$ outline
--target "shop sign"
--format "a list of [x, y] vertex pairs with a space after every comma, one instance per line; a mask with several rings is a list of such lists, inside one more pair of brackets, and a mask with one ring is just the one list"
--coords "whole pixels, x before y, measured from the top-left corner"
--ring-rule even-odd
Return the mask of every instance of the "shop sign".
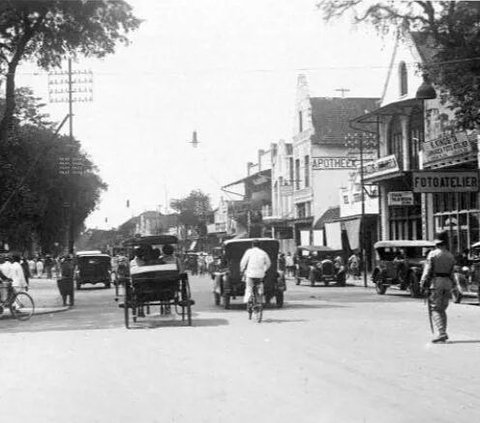
[[291, 185], [284, 185], [280, 186], [280, 193], [282, 196], [286, 196], [293, 195], [293, 186]]
[[455, 133], [444, 133], [440, 136], [432, 140], [426, 141], [423, 144], [423, 161], [425, 165], [458, 156], [464, 154], [473, 152], [471, 141], [475, 141], [470, 139], [472, 136], [469, 137], [466, 132], [457, 132]]
[[449, 192], [478, 192], [479, 188], [479, 176], [478, 171], [439, 171], [435, 172], [423, 171], [413, 172], [413, 192], [422, 193]]
[[335, 170], [350, 169], [354, 169], [358, 168], [359, 160], [355, 158], [343, 157], [312, 157], [312, 170]]
[[389, 206], [410, 206], [414, 205], [414, 193], [411, 191], [393, 191], [388, 193], [387, 201]]
[[400, 169], [395, 155], [392, 154], [378, 159], [372, 162], [368, 163], [363, 166], [363, 170], [364, 178], [373, 178], [393, 173], [400, 171]]

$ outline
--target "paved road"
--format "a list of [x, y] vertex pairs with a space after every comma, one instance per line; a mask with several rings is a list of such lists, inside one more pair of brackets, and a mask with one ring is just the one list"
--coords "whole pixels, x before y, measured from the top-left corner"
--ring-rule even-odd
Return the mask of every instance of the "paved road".
[[267, 309], [264, 323], [259, 325], [249, 321], [239, 302], [229, 311], [212, 306], [209, 278], [193, 278], [191, 284], [195, 300], [194, 327], [182, 326], [180, 321], [157, 317], [138, 325], [138, 330], [126, 330], [123, 326], [123, 316], [113, 299], [113, 289], [86, 289], [77, 294], [75, 309], [63, 313], [36, 317], [29, 322], [20, 324], [11, 320], [2, 320], [0, 339], [3, 359], [0, 363], [2, 419], [33, 419], [37, 422], [243, 422], [250, 420], [269, 422], [477, 422], [480, 408], [478, 390], [480, 375], [475, 369], [480, 350], [478, 327], [480, 308], [474, 305], [452, 305], [449, 315], [452, 344], [431, 345], [423, 301], [410, 299], [406, 294], [393, 290], [384, 296], [375, 295], [374, 289], [298, 286], [290, 282], [285, 309]]

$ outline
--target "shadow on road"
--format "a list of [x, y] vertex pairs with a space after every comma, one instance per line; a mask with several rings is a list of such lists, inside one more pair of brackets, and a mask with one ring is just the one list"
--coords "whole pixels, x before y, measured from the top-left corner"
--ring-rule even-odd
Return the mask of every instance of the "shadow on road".
[[459, 340], [455, 341], [447, 341], [446, 345], [447, 344], [476, 344], [476, 343], [480, 344], [480, 340]]
[[[179, 320], [147, 320], [143, 321], [141, 320], [136, 323], [132, 323], [130, 329], [134, 330], [143, 329], [153, 329], [165, 327], [189, 327], [186, 323]], [[228, 325], [229, 324], [228, 320], [224, 319], [219, 319], [215, 318], [211, 319], [205, 318], [198, 319], [192, 318], [192, 327], [211, 327]]]
[[321, 309], [342, 308], [349, 308], [348, 306], [335, 304], [328, 304], [296, 303], [295, 304], [289, 303], [285, 303], [284, 308], [287, 309]]
[[272, 323], [276, 324], [287, 323], [296, 323], [305, 322], [308, 320], [302, 319], [274, 319], [268, 318], [262, 320], [262, 323]]

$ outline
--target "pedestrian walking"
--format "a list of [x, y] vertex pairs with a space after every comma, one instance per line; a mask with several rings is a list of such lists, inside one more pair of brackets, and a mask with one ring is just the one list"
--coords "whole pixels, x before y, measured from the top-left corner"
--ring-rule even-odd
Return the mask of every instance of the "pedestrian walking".
[[61, 294], [64, 306], [68, 305], [67, 304], [67, 298], [69, 298], [69, 305], [72, 306], [74, 305], [74, 280], [73, 282], [74, 274], [74, 270], [73, 257], [69, 254], [65, 258], [61, 264], [61, 278], [57, 280], [57, 285]]
[[36, 271], [38, 279], [43, 277], [44, 266], [43, 262], [41, 258], [38, 258], [36, 264]]
[[35, 261], [31, 256], [28, 261], [28, 265], [29, 269], [30, 277], [35, 277], [36, 275], [36, 265]]
[[426, 293], [427, 299], [427, 303], [432, 326], [432, 332], [434, 325], [438, 333], [432, 341], [434, 343], [442, 343], [448, 341], [447, 326], [447, 317], [446, 310], [448, 306], [451, 293], [454, 283], [453, 273], [455, 262], [455, 258], [448, 250], [448, 234], [445, 230], [436, 234], [435, 240], [436, 248], [428, 254], [421, 281], [422, 286]]
[[286, 269], [287, 273], [288, 276], [292, 277], [294, 276], [295, 264], [293, 256], [292, 256], [291, 252], [288, 252], [285, 258]]
[[23, 256], [20, 262], [21, 265], [23, 270], [26, 283], [28, 290], [29, 284], [29, 280], [31, 276], [27, 259], [24, 257]]

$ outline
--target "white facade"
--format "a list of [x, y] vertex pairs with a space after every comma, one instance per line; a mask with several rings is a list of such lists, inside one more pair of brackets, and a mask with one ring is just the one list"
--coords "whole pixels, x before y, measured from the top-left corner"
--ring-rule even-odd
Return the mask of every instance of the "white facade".
[[281, 139], [278, 143], [272, 145], [272, 160], [272, 218], [279, 219], [290, 219], [294, 217], [293, 198], [293, 165], [292, 146]]

